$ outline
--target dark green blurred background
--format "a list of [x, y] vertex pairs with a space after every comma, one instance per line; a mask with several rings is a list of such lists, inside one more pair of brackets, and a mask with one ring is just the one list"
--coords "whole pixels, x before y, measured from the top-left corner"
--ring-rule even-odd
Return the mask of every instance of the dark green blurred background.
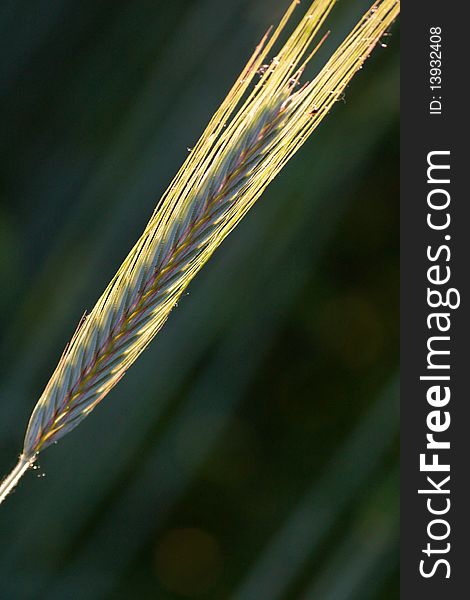
[[[41, 456], [40, 469], [29, 474], [0, 510], [0, 599], [56, 600], [141, 599], [325, 600], [397, 598], [398, 452], [397, 438], [398, 294], [398, 29], [395, 25], [387, 50], [379, 47], [330, 115], [199, 275], [157, 339], [103, 404], [75, 431]], [[0, 331], [0, 466], [3, 473], [13, 467], [30, 413], [82, 313], [93, 304], [143, 228], [160, 196], [268, 25], [281, 15], [289, 0], [35, 0], [2, 0], [0, 7]], [[317, 66], [352, 26], [369, 3], [357, 0], [342, 0], [328, 22], [332, 31]]]

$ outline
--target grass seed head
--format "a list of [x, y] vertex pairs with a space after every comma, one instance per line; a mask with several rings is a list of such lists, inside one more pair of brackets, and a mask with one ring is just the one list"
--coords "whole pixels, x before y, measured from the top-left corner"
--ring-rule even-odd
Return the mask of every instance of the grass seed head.
[[315, 0], [284, 45], [270, 61], [269, 55], [299, 2], [295, 0], [290, 6], [278, 26], [267, 32], [159, 203], [143, 233], [90, 313], [83, 318], [60, 360], [33, 412], [26, 433], [22, 457], [23, 465], [32, 463], [38, 453], [76, 427], [117, 383], [161, 328], [186, 287], [219, 245], [245, 215], [273, 179], [312, 133], [343, 93], [347, 85], [399, 13], [399, 0], [380, 0], [368, 11], [314, 79], [302, 84], [301, 80], [306, 66], [325, 38], [317, 40], [319, 31], [336, 0]]

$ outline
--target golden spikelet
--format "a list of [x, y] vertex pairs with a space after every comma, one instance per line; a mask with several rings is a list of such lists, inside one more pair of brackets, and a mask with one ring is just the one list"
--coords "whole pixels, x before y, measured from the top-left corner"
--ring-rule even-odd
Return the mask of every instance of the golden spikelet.
[[159, 203], [144, 232], [89, 315], [85, 316], [63, 354], [30, 419], [19, 464], [0, 486], [0, 502], [11, 490], [39, 452], [74, 428], [103, 398], [120, 379], [161, 328], [187, 285], [223, 240], [244, 216], [268, 185], [324, 118], [399, 12], [399, 0], [381, 0], [375, 3], [331, 57], [314, 80], [301, 85], [303, 70], [321, 43], [315, 41], [321, 27], [336, 0], [315, 0], [277, 56], [266, 64], [268, 55], [299, 2], [292, 3], [277, 28], [266, 34]]

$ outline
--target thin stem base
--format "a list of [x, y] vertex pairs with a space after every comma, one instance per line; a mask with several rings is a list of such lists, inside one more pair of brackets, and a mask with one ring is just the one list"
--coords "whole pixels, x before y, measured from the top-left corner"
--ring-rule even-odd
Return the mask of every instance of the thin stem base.
[[21, 455], [15, 468], [11, 472], [10, 474], [6, 476], [0, 484], [0, 505], [9, 494], [16, 486], [21, 478], [25, 473], [33, 464], [35, 460], [35, 457], [26, 457], [25, 455]]

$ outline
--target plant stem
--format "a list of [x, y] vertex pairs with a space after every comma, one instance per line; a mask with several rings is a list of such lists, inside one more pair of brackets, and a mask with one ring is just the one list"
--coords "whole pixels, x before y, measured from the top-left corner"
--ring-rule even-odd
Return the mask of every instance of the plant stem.
[[21, 478], [25, 473], [33, 464], [35, 460], [35, 456], [31, 457], [28, 457], [23, 454], [19, 457], [18, 463], [8, 476], [6, 476], [0, 484], [0, 505], [9, 494], [16, 486]]

